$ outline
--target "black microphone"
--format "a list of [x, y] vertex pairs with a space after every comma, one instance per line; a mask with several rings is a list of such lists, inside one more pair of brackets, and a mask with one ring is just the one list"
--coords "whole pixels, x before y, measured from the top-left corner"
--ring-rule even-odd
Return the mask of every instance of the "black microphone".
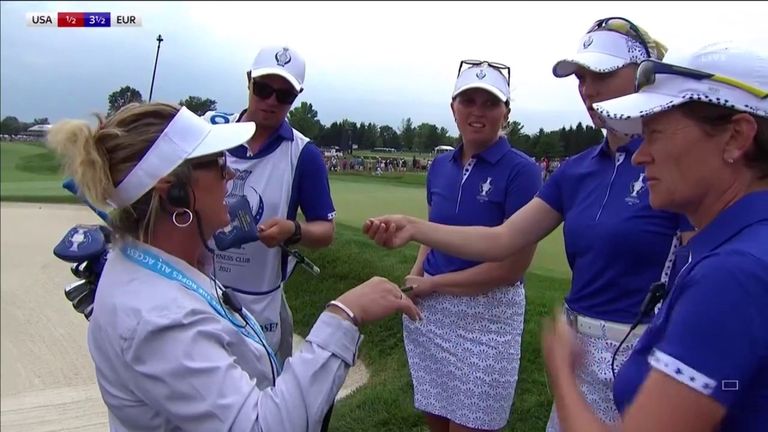
[[233, 295], [230, 289], [224, 289], [222, 293], [222, 299], [224, 304], [235, 312], [236, 314], [241, 315], [243, 307], [241, 303], [237, 297]]
[[650, 286], [649, 291], [642, 304], [639, 315], [631, 326], [629, 330], [617, 347], [612, 356], [611, 365], [611, 372], [615, 380], [615, 360], [618, 352], [630, 335], [637, 327], [644, 318], [650, 315], [655, 308], [667, 295], [667, 284], [662, 281], [657, 281]]
[[642, 304], [639, 318], [641, 319], [649, 315], [660, 302], [666, 297], [667, 291], [667, 283], [659, 281], [652, 284]]

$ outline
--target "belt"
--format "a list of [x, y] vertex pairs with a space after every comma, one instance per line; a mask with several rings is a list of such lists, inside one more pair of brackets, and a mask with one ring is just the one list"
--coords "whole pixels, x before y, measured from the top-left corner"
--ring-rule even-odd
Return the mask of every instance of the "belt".
[[[564, 312], [566, 320], [571, 328], [572, 328], [578, 333], [589, 336], [602, 339], [607, 339], [617, 343], [621, 342], [627, 334], [631, 326], [627, 324], [602, 320], [593, 318], [577, 313], [564, 304]], [[627, 338], [627, 343], [631, 343], [637, 341], [645, 330], [647, 326], [646, 324], [639, 324]]]

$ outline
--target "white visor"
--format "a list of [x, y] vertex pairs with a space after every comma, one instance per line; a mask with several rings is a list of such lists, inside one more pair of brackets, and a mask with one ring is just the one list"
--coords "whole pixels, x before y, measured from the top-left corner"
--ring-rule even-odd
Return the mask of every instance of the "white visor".
[[[665, 111], [689, 101], [697, 101], [725, 107], [763, 117], [768, 117], [768, 98], [760, 98], [737, 87], [707, 79], [699, 80], [677, 75], [657, 74], [654, 83], [643, 88], [639, 92], [599, 103], [594, 104], [595, 110], [605, 118], [607, 127], [626, 133], [636, 134], [640, 132], [642, 118]], [[666, 58], [668, 63], [706, 72], [723, 75], [761, 89], [768, 89], [768, 54], [763, 47], [729, 41], [706, 45], [691, 52], [683, 51], [670, 51]]]
[[155, 186], [159, 180], [168, 175], [186, 160], [226, 151], [241, 144], [250, 138], [255, 131], [255, 123], [248, 122], [214, 125], [210, 124], [183, 106], [141, 160], [117, 187], [109, 203], [116, 208], [128, 207]]
[[566, 77], [576, 72], [579, 66], [594, 72], [603, 73], [611, 72], [631, 63], [637, 63], [648, 58], [647, 52], [640, 42], [619, 32], [607, 30], [602, 30], [589, 33], [583, 36], [579, 43], [577, 53], [557, 62], [553, 67], [553, 75], [559, 78]]

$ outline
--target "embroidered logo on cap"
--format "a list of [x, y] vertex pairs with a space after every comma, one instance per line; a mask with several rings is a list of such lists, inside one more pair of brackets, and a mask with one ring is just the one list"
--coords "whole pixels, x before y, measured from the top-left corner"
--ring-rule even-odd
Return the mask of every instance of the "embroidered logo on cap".
[[586, 49], [593, 44], [593, 40], [592, 36], [588, 36], [584, 41], [583, 44], [583, 48]]
[[275, 54], [275, 59], [277, 63], [277, 65], [283, 67], [289, 63], [291, 62], [292, 58], [290, 54], [289, 53], [289, 49], [287, 48], [281, 48], [283, 49]]
[[481, 80], [485, 78], [486, 76], [486, 72], [485, 74], [484, 70], [480, 69], [476, 74], [476, 77]]

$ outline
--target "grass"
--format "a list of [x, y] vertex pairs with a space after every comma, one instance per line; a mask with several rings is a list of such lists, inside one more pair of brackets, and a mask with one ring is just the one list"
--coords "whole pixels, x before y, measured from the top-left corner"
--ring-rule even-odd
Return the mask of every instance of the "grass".
[[[423, 430], [423, 420], [413, 407], [413, 393], [402, 338], [402, 326], [400, 318], [391, 318], [366, 327], [363, 332], [365, 336], [360, 351], [362, 360], [370, 370], [370, 382], [351, 396], [340, 401], [334, 411], [331, 426], [333, 431], [412, 431]], [[374, 274], [398, 281], [406, 274], [415, 259], [417, 248], [412, 244], [397, 253], [379, 248], [360, 235], [358, 229], [343, 224], [338, 226], [334, 246], [324, 250], [306, 253], [321, 269], [321, 275], [315, 278], [300, 268], [296, 270], [286, 287], [286, 295], [294, 313], [295, 326], [298, 333], [306, 335], [326, 302], [367, 279]], [[505, 431], [531, 431], [544, 429], [549, 415], [551, 397], [548, 393], [539, 344], [540, 323], [562, 299], [568, 288], [568, 280], [530, 272], [526, 277], [526, 293], [527, 303], [518, 386], [510, 421]]]
[[35, 202], [39, 201], [63, 203], [73, 203], [77, 200], [61, 187], [61, 177], [59, 173], [59, 166], [53, 154], [40, 144], [32, 144], [24, 142], [1, 142], [0, 147], [0, 196], [2, 200]]
[[[299, 267], [286, 286], [286, 294], [293, 310], [297, 334], [306, 335], [326, 302], [374, 275], [383, 276], [399, 282], [410, 268], [416, 255], [417, 246], [410, 245], [398, 251], [390, 251], [377, 247], [360, 233], [361, 224], [368, 217], [386, 213], [402, 213], [422, 217], [426, 215], [423, 173], [392, 173], [377, 177], [367, 174], [331, 174], [331, 187], [338, 214], [337, 236], [332, 247], [322, 250], [305, 252], [321, 269], [321, 275], [315, 278]], [[360, 357], [370, 371], [370, 382], [338, 403], [334, 410], [331, 431], [426, 431], [422, 417], [414, 410], [411, 382], [403, 347], [401, 319], [393, 317], [365, 328]], [[534, 262], [526, 276], [526, 311], [519, 379], [510, 421], [504, 431], [525, 431], [544, 430], [551, 404], [539, 346], [540, 323], [562, 299], [568, 288], [570, 272], [562, 252], [562, 235], [559, 230], [540, 243]], [[41, 145], [14, 143], [0, 143], [0, 189], [3, 201], [76, 202], [61, 186], [58, 165], [52, 155]]]

